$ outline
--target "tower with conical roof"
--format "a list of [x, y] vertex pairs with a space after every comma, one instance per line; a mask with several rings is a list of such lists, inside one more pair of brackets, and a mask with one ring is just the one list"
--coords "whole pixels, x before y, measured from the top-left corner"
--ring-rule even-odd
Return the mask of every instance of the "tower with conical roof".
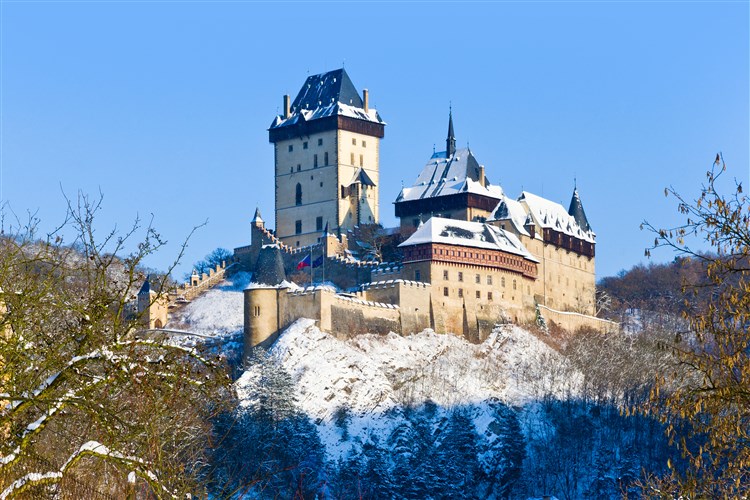
[[360, 224], [379, 223], [379, 141], [384, 135], [384, 123], [376, 110], [370, 107], [368, 90], [358, 93], [344, 68], [308, 77], [292, 103], [288, 94], [283, 97], [283, 113], [275, 118], [269, 129], [269, 140], [275, 147], [275, 235], [285, 244], [291, 246], [304, 246], [319, 242], [324, 225], [328, 222], [331, 232], [340, 235]]

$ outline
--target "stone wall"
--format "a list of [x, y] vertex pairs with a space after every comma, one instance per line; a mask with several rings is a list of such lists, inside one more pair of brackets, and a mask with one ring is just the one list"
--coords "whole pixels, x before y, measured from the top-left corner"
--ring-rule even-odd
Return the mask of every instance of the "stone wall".
[[575, 332], [583, 328], [589, 328], [606, 333], [610, 333], [619, 331], [620, 327], [618, 323], [596, 317], [573, 312], [558, 311], [539, 304], [539, 311], [547, 323], [553, 322], [559, 326], [571, 332]]
[[179, 287], [175, 293], [170, 294], [170, 302], [181, 301], [190, 301], [194, 299], [199, 295], [216, 285], [224, 279], [228, 270], [234, 266], [234, 263], [227, 265], [225, 261], [220, 264], [217, 264], [215, 268], [209, 269], [209, 273], [203, 273], [199, 275], [195, 272], [190, 278], [188, 282]]

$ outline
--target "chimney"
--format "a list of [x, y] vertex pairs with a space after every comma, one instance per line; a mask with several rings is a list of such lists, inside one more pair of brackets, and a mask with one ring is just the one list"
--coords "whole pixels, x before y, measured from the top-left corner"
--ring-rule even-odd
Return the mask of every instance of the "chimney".
[[365, 112], [369, 112], [369, 93], [368, 89], [363, 89], [363, 107]]
[[481, 164], [479, 167], [479, 178], [478, 180], [481, 186], [486, 187], [485, 171], [485, 167]]
[[291, 114], [290, 109], [290, 96], [288, 95], [284, 95], [283, 98], [283, 103], [284, 115], [283, 115], [285, 119], [289, 118]]

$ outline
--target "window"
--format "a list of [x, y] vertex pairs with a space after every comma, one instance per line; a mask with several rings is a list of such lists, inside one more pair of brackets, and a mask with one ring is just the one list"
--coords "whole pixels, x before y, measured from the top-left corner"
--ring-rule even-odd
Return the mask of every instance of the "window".
[[458, 281], [461, 282], [463, 281], [463, 272], [458, 272]]
[[314, 154], [314, 168], [318, 168], [318, 155], [316, 154]]
[[328, 152], [325, 152], [324, 155], [324, 165], [327, 166], [328, 166], [329, 162], [329, 157]]
[[475, 283], [480, 284], [481, 282], [481, 278], [480, 274], [476, 274], [475, 279]]
[[459, 298], [463, 297], [463, 290], [464, 289], [460, 288], [458, 290], [458, 296]]
[[[296, 220], [295, 223], [295, 234], [301, 234], [302, 232], [302, 221], [300, 220]], [[299, 242], [297, 242], [297, 246], [299, 246]]]
[[421, 281], [421, 271], [419, 270], [415, 270], [415, 281]]
[[354, 153], [350, 153], [350, 165], [354, 166], [355, 160]]
[[293, 152], [293, 145], [289, 145], [288, 147], [288, 151], [291, 152]]
[[295, 204], [297, 205], [301, 205], [302, 203], [302, 187], [300, 183], [296, 183], [295, 198]]
[[303, 143], [303, 149], [308, 149], [308, 142], [306, 141], [304, 142]]
[[517, 288], [517, 284], [515, 278], [513, 281], [513, 290], [516, 290]]
[[323, 145], [323, 139], [321, 138], [319, 138], [317, 143], [319, 147]]
[[364, 139], [362, 142], [362, 146], [363, 148], [366, 147], [366, 142]]
[[492, 285], [492, 277], [493, 276], [489, 275], [487, 277], [487, 285]]
[[363, 155], [360, 154], [359, 157], [359, 165], [360, 167], [363, 166]]
[[317, 231], [321, 231], [323, 228], [323, 220], [322, 216], [318, 216], [320, 217], [316, 217], [316, 229]]
[[443, 272], [443, 278], [444, 280], [448, 280], [449, 278], [449, 271], [445, 270]]
[[356, 138], [352, 138], [352, 145], [356, 145]]
[[320, 185], [320, 187], [323, 187], [323, 183], [321, 180]]
[[300, 172], [301, 170], [301, 164], [298, 164], [297, 167], [297, 172]]
[[478, 289], [476, 292], [476, 298], [479, 299], [481, 298], [481, 293]]
[[505, 281], [505, 277], [502, 277], [501, 280], [501, 286], [504, 288], [506, 286]]
[[294, 167], [290, 167], [290, 173], [294, 173]]
[[443, 293], [445, 297], [449, 296], [449, 291], [448, 287], [444, 287], [443, 289]]
[[493, 299], [493, 295], [491, 291], [489, 292], [488, 293], [488, 301], [492, 301]]

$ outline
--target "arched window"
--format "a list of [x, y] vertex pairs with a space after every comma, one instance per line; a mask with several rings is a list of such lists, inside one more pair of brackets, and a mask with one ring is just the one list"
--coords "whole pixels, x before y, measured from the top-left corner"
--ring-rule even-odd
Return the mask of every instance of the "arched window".
[[302, 187], [300, 183], [297, 183], [296, 187], [295, 200], [296, 205], [301, 205], [302, 203]]

